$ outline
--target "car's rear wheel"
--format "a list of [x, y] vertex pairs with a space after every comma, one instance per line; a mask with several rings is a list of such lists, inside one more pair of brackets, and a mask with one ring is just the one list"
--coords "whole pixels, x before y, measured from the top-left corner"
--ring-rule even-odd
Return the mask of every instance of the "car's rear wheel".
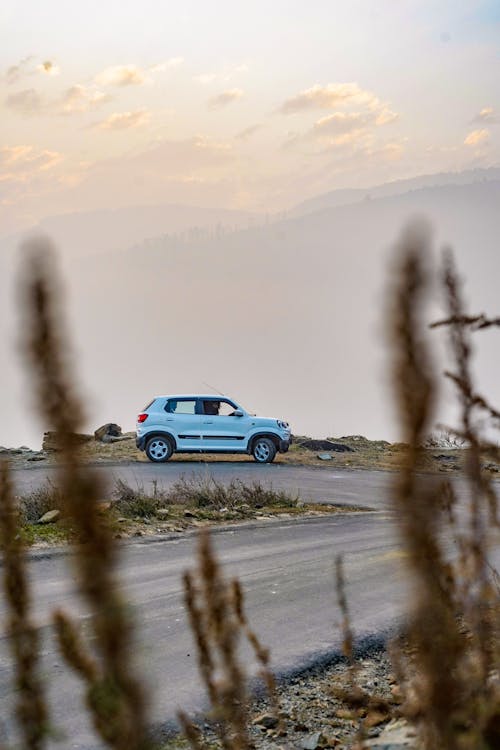
[[252, 454], [255, 460], [260, 463], [269, 463], [273, 461], [276, 455], [276, 448], [272, 440], [268, 438], [263, 437], [261, 438], [257, 438], [253, 444], [252, 449]]
[[170, 458], [173, 452], [173, 447], [172, 442], [168, 437], [156, 436], [149, 440], [146, 445], [145, 452], [150, 461], [157, 462], [165, 462]]

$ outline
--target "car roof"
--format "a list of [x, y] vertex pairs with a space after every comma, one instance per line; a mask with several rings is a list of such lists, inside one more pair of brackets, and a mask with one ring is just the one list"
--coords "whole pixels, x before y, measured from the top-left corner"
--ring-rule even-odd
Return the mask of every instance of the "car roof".
[[233, 401], [230, 397], [226, 396], [210, 394], [168, 394], [166, 395], [160, 395], [155, 397], [155, 399], [192, 399], [215, 400], [227, 399]]

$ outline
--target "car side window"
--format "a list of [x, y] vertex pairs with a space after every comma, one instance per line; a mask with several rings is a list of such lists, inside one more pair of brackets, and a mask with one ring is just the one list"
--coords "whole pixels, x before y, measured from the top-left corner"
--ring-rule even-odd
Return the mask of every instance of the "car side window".
[[173, 399], [169, 399], [165, 406], [165, 410], [167, 413], [178, 414], [196, 414], [196, 400]]
[[231, 416], [236, 408], [233, 404], [227, 401], [223, 400], [208, 399], [203, 401], [203, 414], [211, 416]]

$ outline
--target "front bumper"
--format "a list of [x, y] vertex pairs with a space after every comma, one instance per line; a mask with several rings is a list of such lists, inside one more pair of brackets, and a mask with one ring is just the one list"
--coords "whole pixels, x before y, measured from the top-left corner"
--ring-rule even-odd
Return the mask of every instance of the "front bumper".
[[281, 439], [279, 443], [279, 452], [282, 453], [286, 453], [289, 449], [289, 448], [292, 441], [291, 435], [290, 438], [286, 439]]

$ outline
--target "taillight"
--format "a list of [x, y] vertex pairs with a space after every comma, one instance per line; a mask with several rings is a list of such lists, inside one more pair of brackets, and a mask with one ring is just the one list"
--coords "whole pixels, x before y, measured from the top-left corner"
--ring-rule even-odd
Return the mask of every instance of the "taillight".
[[141, 423], [145, 422], [148, 417], [148, 414], [146, 413], [142, 413], [138, 415], [137, 420], [140, 424]]

